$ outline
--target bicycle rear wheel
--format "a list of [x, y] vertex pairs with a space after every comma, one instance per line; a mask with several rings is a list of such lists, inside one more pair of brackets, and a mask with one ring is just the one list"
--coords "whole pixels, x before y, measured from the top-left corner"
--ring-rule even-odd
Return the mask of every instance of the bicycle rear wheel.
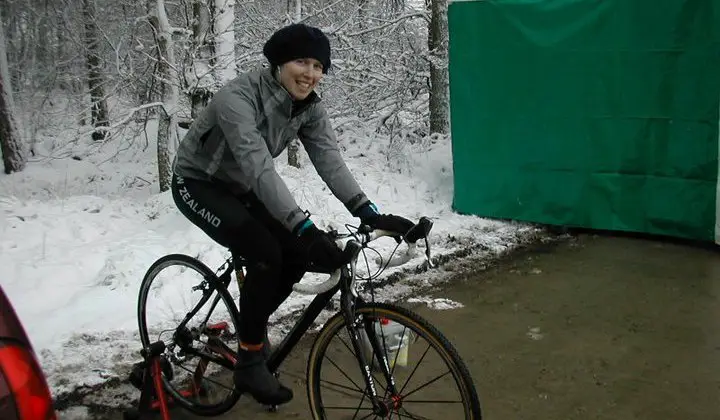
[[[382, 399], [383, 412], [373, 408], [344, 319], [341, 314], [337, 314], [328, 321], [320, 332], [311, 350], [307, 367], [307, 387], [310, 409], [315, 419], [368, 419], [372, 418], [465, 419], [480, 420], [481, 416], [480, 403], [471, 377], [464, 363], [448, 340], [433, 326], [418, 315], [404, 308], [390, 304], [366, 303], [356, 307], [356, 318], [361, 320], [361, 340], [366, 358], [373, 361], [371, 371], [378, 394]], [[369, 344], [372, 335], [377, 337], [380, 349], [385, 355], [394, 384], [387, 380], [382, 370], [383, 362]]]
[[145, 347], [161, 339], [166, 345], [165, 356], [169, 362], [169, 367], [163, 370], [163, 383], [173, 402], [198, 415], [211, 416], [222, 414], [232, 408], [240, 396], [233, 383], [232, 370], [236, 356], [238, 311], [228, 290], [221, 286], [218, 277], [203, 263], [187, 255], [173, 254], [158, 259], [148, 270], [141, 284], [138, 305], [138, 318], [141, 343]]

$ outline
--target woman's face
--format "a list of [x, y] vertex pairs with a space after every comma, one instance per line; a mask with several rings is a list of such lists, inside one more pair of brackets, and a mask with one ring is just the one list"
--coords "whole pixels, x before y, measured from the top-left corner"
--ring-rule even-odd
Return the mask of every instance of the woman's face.
[[310, 94], [321, 79], [323, 75], [323, 66], [317, 59], [311, 58], [301, 58], [287, 62], [280, 66], [280, 82], [290, 94], [294, 100], [303, 100]]

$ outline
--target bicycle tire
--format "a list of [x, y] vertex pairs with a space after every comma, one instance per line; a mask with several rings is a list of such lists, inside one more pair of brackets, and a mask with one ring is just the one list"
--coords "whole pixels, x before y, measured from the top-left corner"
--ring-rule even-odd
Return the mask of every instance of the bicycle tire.
[[[138, 302], [138, 324], [142, 346], [146, 348], [152, 343], [149, 334], [146, 316], [148, 294], [154, 281], [162, 270], [174, 266], [180, 266], [194, 270], [204, 278], [217, 278], [213, 271], [200, 261], [195, 258], [181, 254], [169, 254], [155, 261], [147, 271], [141, 283]], [[174, 402], [191, 412], [203, 416], [216, 416], [224, 413], [231, 409], [237, 402], [241, 395], [233, 386], [227, 397], [217, 404], [205, 404], [188, 399], [172, 385], [164, 371], [162, 380], [164, 387], [171, 396]], [[234, 331], [237, 331], [239, 316], [239, 312], [228, 290], [222, 287], [212, 287], [219, 295], [221, 300], [229, 312]], [[202, 307], [209, 304], [210, 300], [204, 303]], [[207, 362], [211, 359], [203, 359]]]
[[[453, 346], [439, 330], [419, 315], [405, 308], [393, 304], [375, 303], [361, 303], [355, 309], [356, 314], [361, 314], [375, 318], [385, 318], [398, 321], [420, 334], [438, 353], [450, 369], [462, 397], [463, 409], [466, 420], [481, 420], [481, 409], [475, 386], [471, 376], [465, 364]], [[346, 331], [346, 324], [342, 314], [338, 313], [328, 320], [317, 336], [311, 349], [307, 365], [307, 391], [310, 410], [314, 419], [319, 420], [329, 420], [322, 399], [321, 374], [325, 354], [332, 339], [340, 331]], [[359, 370], [359, 367], [355, 361], [354, 369]], [[336, 363], [330, 360], [333, 365]]]

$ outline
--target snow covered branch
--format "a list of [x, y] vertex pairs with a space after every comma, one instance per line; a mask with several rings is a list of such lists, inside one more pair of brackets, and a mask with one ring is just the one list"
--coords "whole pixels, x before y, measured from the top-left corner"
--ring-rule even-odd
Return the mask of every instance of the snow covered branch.
[[111, 133], [121, 127], [131, 122], [134, 118], [135, 114], [143, 110], [157, 107], [162, 109], [167, 114], [168, 110], [163, 102], [155, 102], [141, 105], [134, 108], [130, 109], [125, 117], [109, 126], [96, 127], [90, 132], [105, 133]]
[[381, 30], [393, 25], [395, 25], [407, 19], [427, 16], [425, 12], [415, 12], [411, 13], [405, 14], [391, 21], [385, 23], [381, 25], [370, 28], [364, 30], [346, 34], [347, 36], [352, 37], [363, 35]]

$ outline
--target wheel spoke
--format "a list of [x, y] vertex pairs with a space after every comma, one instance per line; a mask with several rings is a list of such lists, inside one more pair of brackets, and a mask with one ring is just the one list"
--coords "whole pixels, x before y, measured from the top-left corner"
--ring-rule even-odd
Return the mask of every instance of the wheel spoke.
[[326, 356], [325, 358], [344, 376], [356, 387], [357, 391], [362, 392], [364, 392], [362, 387], [358, 386], [353, 379], [348, 376], [343, 369], [340, 368], [330, 357]]
[[[206, 376], [204, 375], [202, 376], [203, 380], [230, 391], [233, 391], [234, 387], [229, 387], [213, 379], [212, 380], [210, 376]], [[180, 364], [178, 364], [174, 366], [176, 366], [184, 370], [192, 375], [194, 374], [194, 370], [192, 370]]]
[[429, 351], [431, 347], [429, 343], [428, 342], [428, 346], [423, 353], [414, 369], [413, 370], [406, 380], [405, 383], [399, 392], [399, 395], [403, 395], [405, 389], [416, 372], [422, 362], [425, 358]]
[[352, 394], [344, 393], [337, 389], [333, 389], [332, 387], [326, 385], [325, 388], [336, 392], [346, 396], [353, 396], [358, 393], [365, 396], [365, 392], [358, 388], [352, 388], [348, 386], [340, 384], [339, 383], [327, 380], [323, 380], [320, 382], [327, 384], [346, 390], [354, 392]]
[[[324, 409], [329, 410], [329, 409], [334, 410], [356, 410], [356, 407], [348, 406], [324, 406]], [[373, 410], [373, 408], [372, 407], [364, 408], [361, 407], [361, 409], [366, 410]]]
[[358, 405], [354, 415], [353, 418], [354, 419], [356, 418], [361, 408], [367, 394], [364, 393]]
[[403, 395], [403, 401], [408, 396], [413, 394], [426, 387], [440, 379], [450, 373], [450, 371], [447, 372], [436, 377], [429, 381], [428, 381], [419, 387], [412, 391], [408, 393]]
[[464, 403], [460, 400], [410, 400], [403, 398], [402, 401], [404, 403], [411, 403], [416, 404], [416, 403], [420, 404], [427, 403], [433, 403], [454, 404], [460, 404]]
[[399, 418], [407, 418], [415, 420], [432, 420], [430, 418], [410, 413], [410, 412], [403, 408], [402, 411], [405, 411], [401, 413], [399, 410], [397, 413]]

